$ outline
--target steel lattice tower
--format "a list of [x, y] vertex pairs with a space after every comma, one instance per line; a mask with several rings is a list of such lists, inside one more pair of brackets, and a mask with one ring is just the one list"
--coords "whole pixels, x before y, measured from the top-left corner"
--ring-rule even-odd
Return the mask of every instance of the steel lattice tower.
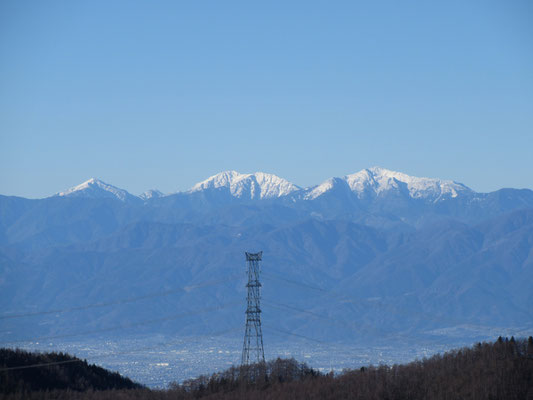
[[242, 358], [242, 365], [248, 365], [251, 363], [256, 363], [265, 362], [262, 333], [260, 314], [261, 313], [260, 304], [260, 290], [261, 284], [259, 280], [260, 268], [260, 262], [262, 259], [262, 252], [256, 253], [250, 253], [246, 252], [247, 270], [248, 277], [247, 290], [247, 299], [246, 322]]

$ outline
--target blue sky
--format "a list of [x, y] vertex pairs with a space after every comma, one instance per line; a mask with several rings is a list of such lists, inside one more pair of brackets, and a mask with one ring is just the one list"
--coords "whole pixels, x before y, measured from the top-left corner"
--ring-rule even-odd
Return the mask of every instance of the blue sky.
[[533, 2], [529, 1], [374, 1], [241, 1], [41, 1], [7, 0], [0, 2], [0, 194], [43, 198], [94, 176], [136, 194], [155, 187], [167, 193], [188, 188], [198, 181], [223, 170], [272, 172], [302, 186], [317, 184], [332, 176], [341, 176], [371, 166], [380, 166], [414, 175], [458, 180], [478, 191], [491, 191], [503, 187], [533, 188]]

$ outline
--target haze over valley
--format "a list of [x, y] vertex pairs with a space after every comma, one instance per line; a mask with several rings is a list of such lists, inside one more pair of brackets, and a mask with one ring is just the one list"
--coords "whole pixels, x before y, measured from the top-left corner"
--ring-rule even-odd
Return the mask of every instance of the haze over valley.
[[241, 174], [234, 171], [223, 172], [202, 181], [188, 191], [165, 195], [155, 190], [138, 197], [96, 178], [47, 198], [31, 200], [9, 196], [0, 196], [1, 223], [0, 232], [1, 284], [1, 342], [14, 346], [74, 341], [79, 348], [98, 337], [119, 338], [151, 337], [218, 337], [235, 342], [237, 350], [242, 340], [245, 290], [244, 251], [263, 251], [263, 319], [266, 347], [294, 343], [297, 349], [306, 341], [311, 347], [338, 344], [360, 347], [399, 343], [405, 359], [413, 355], [408, 349], [462, 345], [503, 333], [527, 335], [533, 327], [533, 190], [503, 189], [490, 193], [478, 193], [457, 182], [411, 176], [376, 167], [304, 188], [268, 173]]
[[[4, 0], [0, 2], [0, 360], [0, 396], [66, 399], [76, 390], [79, 399], [122, 398], [265, 398], [279, 390], [280, 398], [323, 398], [331, 388], [331, 398], [405, 398], [439, 400], [470, 393], [477, 399], [518, 398], [532, 389], [533, 310], [533, 50], [533, 3], [529, 0], [474, 2], [251, 2], [101, 1], [80, 2]], [[248, 380], [252, 360], [269, 371], [256, 372], [270, 381]], [[142, 388], [112, 372], [117, 371], [139, 384], [165, 391]], [[457, 365], [467, 373], [448, 373]]]

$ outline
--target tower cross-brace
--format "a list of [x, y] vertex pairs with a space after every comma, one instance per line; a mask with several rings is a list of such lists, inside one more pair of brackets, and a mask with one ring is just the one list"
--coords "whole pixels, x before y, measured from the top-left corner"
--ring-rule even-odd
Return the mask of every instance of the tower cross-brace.
[[259, 363], [265, 361], [264, 354], [263, 341], [260, 314], [261, 314], [260, 303], [260, 292], [261, 284], [259, 280], [260, 270], [260, 263], [262, 259], [262, 251], [258, 253], [250, 253], [246, 252], [248, 282], [246, 286], [247, 288], [247, 299], [246, 322], [242, 358], [242, 365], [247, 365], [251, 363]]

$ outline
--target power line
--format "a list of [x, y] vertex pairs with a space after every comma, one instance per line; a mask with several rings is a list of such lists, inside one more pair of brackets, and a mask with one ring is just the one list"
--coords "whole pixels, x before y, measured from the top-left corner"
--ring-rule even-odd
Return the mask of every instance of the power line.
[[63, 313], [84, 310], [94, 308], [98, 308], [129, 303], [153, 298], [166, 296], [174, 293], [183, 292], [187, 293], [193, 290], [204, 287], [221, 284], [232, 280], [241, 274], [235, 274], [223, 279], [203, 282], [193, 285], [186, 286], [161, 292], [155, 292], [140, 296], [132, 297], [109, 302], [97, 303], [74, 307], [60, 309], [21, 313], [0, 315], [0, 319], [9, 319], [42, 315]]
[[424, 312], [408, 310], [397, 305], [374, 300], [347, 297], [340, 293], [284, 278], [271, 273], [264, 273], [265, 277], [289, 283], [301, 287], [323, 292], [325, 297], [337, 299], [345, 303], [356, 305], [378, 307], [399, 316], [417, 316], [426, 320], [430, 320], [440, 322], [445, 322], [456, 325], [470, 323], [470, 321], [461, 320], [444, 316]]
[[311, 338], [310, 337], [292, 332], [287, 331], [267, 325], [264, 327], [275, 332], [281, 333], [281, 334], [293, 336], [303, 338], [310, 341], [316, 342], [322, 344], [326, 345], [329, 344], [325, 342], [317, 339]]
[[[108, 354], [91, 357], [92, 360], [97, 359], [103, 359], [110, 358], [115, 356], [135, 353], [139, 352], [144, 351], [154, 350], [163, 347], [167, 347], [178, 343], [182, 343], [195, 340], [198, 338], [190, 338], [188, 339], [181, 339], [154, 346], [146, 347], [134, 350], [111, 353]], [[44, 367], [77, 362], [86, 362], [86, 359], [78, 359], [74, 360], [69, 360], [46, 363], [42, 363], [30, 365], [2, 368], [0, 368], [0, 372], [6, 372], [12, 370], [16, 370], [23, 369]], [[208, 336], [221, 336], [228, 333], [242, 329], [240, 326], [209, 334]]]
[[303, 310], [295, 307], [263, 299], [263, 303], [279, 309], [287, 309], [301, 313], [305, 313], [322, 319], [331, 320], [335, 321], [335, 319], [328, 316], [324, 316], [308, 310]]
[[[263, 303], [275, 308], [289, 310], [298, 313], [304, 313], [319, 318], [335, 322], [358, 334], [367, 334], [371, 333], [380, 335], [384, 338], [399, 338], [412, 339], [412, 336], [406, 333], [402, 333], [396, 332], [392, 333], [388, 331], [367, 324], [357, 327], [347, 321], [337, 318], [320, 314], [313, 311], [301, 309], [294, 306], [280, 303], [270, 300], [264, 298]], [[423, 317], [426, 319], [440, 321], [438, 322], [445, 321], [458, 324], [465, 322], [451, 319], [441, 318], [435, 315], [413, 311], [403, 310], [399, 310], [398, 307], [394, 308], [394, 306], [381, 303], [377, 305], [382, 307], [387, 311], [393, 312], [397, 315], [416, 316]], [[329, 292], [333, 296], [339, 298], [337, 294], [333, 292]], [[344, 300], [350, 300], [346, 298], [341, 298]], [[374, 301], [370, 301], [370, 303], [375, 303]]]
[[[235, 274], [224, 279], [204, 282], [195, 285], [187, 286], [166, 291], [118, 300], [111, 302], [91, 304], [77, 307], [28, 313], [23, 313], [0, 316], [0, 319], [18, 318], [45, 314], [60, 313], [123, 304], [163, 296], [182, 291], [188, 292], [202, 287], [214, 285], [229, 281], [240, 275]], [[12, 341], [2, 342], [7, 344], [34, 341], [80, 336], [117, 330], [124, 330], [136, 327], [220, 310], [236, 304], [240, 304], [240, 300], [215, 307], [206, 307], [201, 309], [150, 320], [141, 321], [125, 325], [120, 325], [89, 331], [68, 334], [49, 336]], [[369, 304], [385, 308], [397, 314], [402, 312], [396, 307], [372, 300], [349, 298], [330, 290], [281, 277], [269, 272], [263, 274], [268, 278], [299, 286], [323, 293], [324, 296], [336, 298], [344, 302], [348, 302], [352, 304]], [[360, 331], [370, 331], [381, 332], [377, 329], [361, 328], [357, 329], [343, 320], [323, 315], [309, 310], [305, 310], [289, 305], [278, 303], [274, 301], [264, 300], [266, 304], [275, 307], [289, 310], [340, 323], [350, 329]], [[268, 330], [278, 334], [294, 336], [318, 343], [327, 344], [326, 342], [293, 332], [286, 331], [281, 329], [267, 326]], [[5, 369], [0, 369], [2, 371], [14, 369], [31, 368], [77, 362], [83, 360], [69, 360], [67, 361], [37, 364], [30, 366], [12, 367]], [[124, 352], [113, 353], [101, 356], [95, 358], [106, 358], [118, 355], [150, 350], [161, 347], [161, 345], [153, 347]], [[424, 316], [428, 319], [436, 319], [442, 322], [442, 318], [424, 313], [416, 312], [403, 312], [409, 315], [419, 315]], [[393, 336], [407, 336], [400, 334], [396, 334]], [[172, 341], [164, 346], [172, 345]]]
[[292, 280], [282, 277], [271, 272], [263, 272], [263, 275], [268, 279], [269, 277], [275, 279], [275, 280], [279, 280], [295, 285], [322, 292], [330, 292], [326, 289], [315, 286]]
[[1, 344], [10, 344], [55, 339], [71, 337], [81, 336], [118, 330], [124, 330], [146, 325], [182, 318], [182, 317], [193, 316], [214, 311], [218, 311], [229, 307], [236, 304], [241, 304], [241, 301], [234, 301], [215, 307], [208, 307], [185, 313], [182, 313], [160, 318], [142, 321], [130, 324], [113, 326], [111, 327], [75, 333], [49, 336], [45, 336], [12, 341], [2, 341]]
[[[346, 321], [341, 319], [328, 316], [321, 315], [316, 313], [312, 311], [300, 309], [296, 307], [278, 303], [267, 300], [263, 300], [263, 302], [271, 307], [293, 311], [297, 313], [304, 313], [319, 318], [331, 321], [341, 325], [358, 334], [370, 333], [370, 332], [379, 334], [385, 336], [383, 337], [390, 336], [392, 335], [387, 332], [373, 327], [363, 327], [357, 328], [352, 325]], [[395, 333], [391, 336], [400, 337], [410, 338], [410, 336], [403, 334], [399, 333]]]
[[9, 367], [0, 369], [0, 372], [5, 372], [13, 370], [18, 370], [30, 368], [45, 367], [64, 364], [79, 362], [83, 362], [85, 361], [80, 359], [77, 359], [73, 360], [68, 360], [55, 362], [45, 363], [35, 364], [27, 366], [25, 366]]

